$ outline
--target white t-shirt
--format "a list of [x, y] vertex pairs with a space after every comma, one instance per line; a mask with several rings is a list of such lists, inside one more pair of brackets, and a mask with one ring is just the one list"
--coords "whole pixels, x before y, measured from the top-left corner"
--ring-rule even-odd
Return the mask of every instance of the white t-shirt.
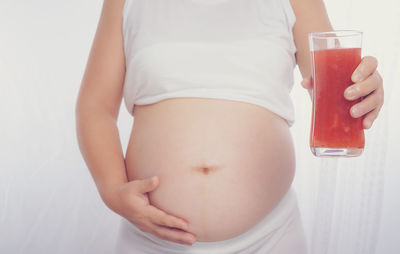
[[293, 70], [296, 64], [295, 55], [296, 49], [293, 39], [292, 29], [296, 19], [289, 0], [125, 0], [123, 12], [123, 29], [126, 70], [124, 86], [124, 100], [128, 111], [132, 114], [134, 105], [151, 104], [168, 98], [187, 97], [218, 98], [246, 102], [262, 106], [284, 118], [291, 127], [294, 120], [294, 110], [289, 94], [293, 86]]

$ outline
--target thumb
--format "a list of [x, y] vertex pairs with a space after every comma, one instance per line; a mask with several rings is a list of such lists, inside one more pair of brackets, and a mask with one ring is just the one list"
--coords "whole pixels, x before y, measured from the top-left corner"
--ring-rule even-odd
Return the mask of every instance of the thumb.
[[136, 180], [138, 189], [140, 193], [144, 193], [153, 191], [154, 190], [155, 190], [158, 185], [159, 181], [158, 176], [153, 176], [153, 177], [140, 180]]
[[306, 89], [312, 89], [313, 87], [312, 81], [312, 77], [306, 77], [308, 78], [304, 78], [301, 83], [302, 86]]

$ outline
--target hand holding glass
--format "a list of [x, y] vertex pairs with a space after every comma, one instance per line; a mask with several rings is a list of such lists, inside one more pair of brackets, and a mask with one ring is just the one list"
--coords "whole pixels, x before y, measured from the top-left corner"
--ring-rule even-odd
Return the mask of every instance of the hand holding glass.
[[330, 31], [328, 32], [318, 32], [309, 34], [310, 47], [312, 63], [313, 96], [312, 119], [310, 137], [310, 148], [315, 156], [337, 156], [344, 157], [359, 156], [363, 151], [365, 141], [363, 127], [362, 123], [363, 117], [353, 118], [350, 114], [350, 108], [361, 100], [347, 101], [344, 96], [344, 90], [349, 86], [353, 84], [351, 77], [354, 71], [361, 61], [361, 50], [362, 32], [356, 31]]

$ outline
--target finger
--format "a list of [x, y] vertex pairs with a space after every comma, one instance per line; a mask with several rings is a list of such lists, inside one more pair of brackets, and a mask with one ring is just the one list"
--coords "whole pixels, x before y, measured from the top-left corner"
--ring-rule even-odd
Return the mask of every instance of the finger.
[[365, 98], [365, 99], [351, 107], [350, 112], [351, 115], [355, 118], [357, 118], [373, 110], [379, 106], [381, 102], [381, 99], [376, 89], [375, 91]]
[[303, 79], [301, 83], [302, 86], [306, 89], [311, 89], [313, 88], [312, 81], [311, 77], [309, 77], [304, 79]]
[[135, 183], [136, 187], [140, 193], [143, 193], [150, 192], [156, 189], [158, 185], [159, 181], [158, 177], [157, 176], [153, 176], [153, 177], [140, 180], [134, 180], [133, 182]]
[[344, 95], [347, 100], [355, 100], [363, 96], [365, 96], [369, 94], [375, 90], [379, 87], [381, 83], [379, 74], [376, 71], [366, 79], [363, 81], [352, 85], [347, 88], [346, 89]]
[[378, 62], [376, 58], [371, 56], [367, 56], [363, 57], [361, 62], [353, 73], [351, 78], [353, 82], [360, 82], [369, 76], [373, 73], [374, 73], [378, 65]]
[[191, 245], [196, 241], [196, 237], [191, 233], [182, 231], [182, 230], [156, 225], [154, 224], [153, 230], [153, 234], [157, 236], [162, 239], [175, 242], [184, 244]]
[[363, 125], [365, 129], [370, 129], [373, 123], [376, 119], [379, 114], [380, 110], [382, 106], [379, 106], [372, 111], [367, 114], [366, 115], [363, 121]]
[[153, 223], [160, 225], [177, 228], [180, 229], [187, 231], [188, 229], [188, 223], [184, 221], [184, 220], [168, 214], [154, 206], [149, 206], [147, 212], [148, 216]]

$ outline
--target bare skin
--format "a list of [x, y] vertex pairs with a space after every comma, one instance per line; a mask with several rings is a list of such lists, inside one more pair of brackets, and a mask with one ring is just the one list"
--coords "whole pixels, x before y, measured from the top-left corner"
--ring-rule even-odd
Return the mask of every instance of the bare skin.
[[[124, 58], [121, 15], [123, 6], [123, 0], [104, 0], [102, 12], [79, 93], [76, 105], [76, 127], [80, 150], [95, 182], [102, 200], [111, 210], [124, 217], [143, 231], [153, 234], [159, 238], [179, 243], [191, 245], [196, 241], [196, 235], [188, 231], [189, 227], [188, 223], [185, 219], [157, 208], [149, 203], [149, 194], [155, 191], [160, 183], [159, 179], [152, 181], [150, 177], [145, 179], [128, 181], [125, 162], [117, 128], [117, 121], [122, 100], [123, 83], [125, 72], [125, 62]], [[304, 79], [302, 84], [308, 90], [312, 89], [309, 78], [311, 73], [307, 36], [308, 32], [332, 30], [325, 8], [321, 0], [293, 0], [292, 5], [297, 19], [293, 31], [297, 49], [296, 60]], [[377, 71], [377, 60], [372, 57], [365, 57], [355, 72], [362, 74], [358, 80], [354, 74], [353, 79], [355, 83], [351, 88], [357, 88], [351, 98], [346, 89], [345, 97], [350, 100], [354, 100], [362, 96], [366, 96], [364, 100], [352, 108], [359, 108], [359, 112], [350, 112], [355, 118], [365, 115], [364, 128], [370, 128], [376, 118], [383, 103], [383, 92], [382, 79]]]
[[236, 236], [248, 230], [275, 207], [289, 188], [293, 179], [295, 166], [294, 151], [289, 128], [285, 120], [262, 107], [249, 103], [206, 98], [172, 98], [149, 105], [136, 105], [134, 109], [134, 122], [125, 157], [128, 180], [145, 179], [154, 175], [159, 176], [160, 186], [149, 194], [150, 203], [158, 208], [186, 219], [189, 223], [189, 231], [195, 234], [197, 242], [210, 242], [226, 240]]
[[[353, 74], [352, 79], [355, 84], [349, 87], [345, 90], [344, 97], [348, 100], [352, 101], [364, 96], [364, 100], [351, 107], [350, 114], [355, 118], [365, 115], [363, 123], [365, 129], [369, 129], [377, 117], [384, 102], [384, 98], [383, 79], [377, 70], [378, 62], [376, 58], [372, 56], [365, 56]], [[311, 93], [312, 88], [311, 79], [311, 75], [310, 54], [308, 46], [308, 40], [307, 36], [309, 32], [328, 31], [334, 30], [331, 25], [325, 8], [322, 0], [290, 0], [296, 16], [296, 22], [293, 31], [296, 46], [298, 50], [296, 55], [297, 63], [304, 79], [301, 84], [305, 88]]]

